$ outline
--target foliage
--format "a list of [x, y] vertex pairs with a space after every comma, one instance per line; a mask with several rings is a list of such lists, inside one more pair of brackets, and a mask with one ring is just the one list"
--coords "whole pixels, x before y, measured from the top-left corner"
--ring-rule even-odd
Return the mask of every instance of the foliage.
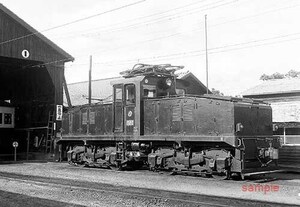
[[269, 80], [279, 79], [290, 78], [295, 78], [300, 77], [300, 73], [299, 71], [291, 70], [287, 73], [286, 74], [282, 74], [277, 72], [271, 75], [267, 75], [265, 74], [261, 75], [260, 80], [264, 80], [262, 81]]
[[224, 96], [224, 94], [219, 91], [219, 90], [212, 88], [211, 92], [213, 92], [211, 93], [217, 96]]

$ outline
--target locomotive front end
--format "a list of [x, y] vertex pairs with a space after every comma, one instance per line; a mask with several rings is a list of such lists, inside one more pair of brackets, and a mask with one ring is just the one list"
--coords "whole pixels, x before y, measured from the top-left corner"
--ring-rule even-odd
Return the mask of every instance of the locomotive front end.
[[238, 161], [244, 161], [240, 163], [241, 169], [242, 174], [246, 175], [250, 175], [268, 172], [270, 172], [274, 170], [278, 170], [278, 159], [279, 157], [278, 152], [281, 145], [279, 137], [273, 136], [273, 131], [277, 129], [272, 125], [272, 110], [270, 106], [261, 102], [244, 103], [236, 102], [234, 110], [235, 126], [235, 132], [237, 139], [236, 151], [238, 156], [235, 159]]

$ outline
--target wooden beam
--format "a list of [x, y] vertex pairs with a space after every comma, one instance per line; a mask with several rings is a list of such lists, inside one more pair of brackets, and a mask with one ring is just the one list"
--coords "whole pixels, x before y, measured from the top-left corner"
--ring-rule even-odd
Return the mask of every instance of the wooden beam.
[[67, 101], [68, 105], [68, 107], [72, 107], [72, 105], [68, 89], [65, 77], [65, 75], [63, 75], [63, 85]]

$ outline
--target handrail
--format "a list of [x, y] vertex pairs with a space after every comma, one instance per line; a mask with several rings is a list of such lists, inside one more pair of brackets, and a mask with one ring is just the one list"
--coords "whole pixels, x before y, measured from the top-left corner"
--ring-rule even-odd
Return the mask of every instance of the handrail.
[[300, 135], [279, 135], [280, 137], [283, 141], [283, 145], [292, 145], [297, 144], [295, 145], [300, 145]]

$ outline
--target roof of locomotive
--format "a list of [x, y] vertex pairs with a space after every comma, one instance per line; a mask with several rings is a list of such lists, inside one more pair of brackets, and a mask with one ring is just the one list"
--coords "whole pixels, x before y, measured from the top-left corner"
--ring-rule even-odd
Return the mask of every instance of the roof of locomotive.
[[188, 94], [179, 96], [177, 95], [173, 96], [169, 96], [154, 98], [145, 98], [148, 99], [161, 99], [178, 98], [203, 98], [217, 100], [234, 102], [239, 103], [257, 104], [269, 105], [271, 105], [263, 101], [249, 98], [242, 98], [227, 96], [219, 96], [211, 94], [197, 95]]
[[[92, 104], [101, 103], [108, 103], [112, 102], [112, 95], [113, 91], [112, 89], [112, 85], [117, 84], [124, 84], [142, 81], [145, 77], [154, 76], [153, 74], [149, 74], [145, 75], [142, 75], [124, 78], [125, 77], [118, 77], [102, 79], [94, 80], [92, 82]], [[88, 104], [88, 81], [81, 82], [68, 84], [68, 88], [71, 100], [72, 106], [80, 106]], [[202, 84], [200, 80], [190, 72], [186, 71], [177, 76], [177, 80], [192, 81], [196, 85], [200, 87], [204, 91], [206, 91], [206, 87]], [[66, 97], [64, 92], [64, 105], [67, 106]]]
[[146, 76], [137, 76], [135, 77], [125, 78], [111, 81], [110, 83], [111, 85], [122, 84], [135, 83], [137, 84], [141, 82], [145, 77]]
[[243, 98], [227, 96], [219, 96], [211, 94], [206, 94], [202, 96], [204, 97], [214, 99], [225, 100], [235, 102], [245, 102], [249, 103], [264, 104], [269, 105], [269, 104], [261, 100], [259, 100], [248, 98]]

